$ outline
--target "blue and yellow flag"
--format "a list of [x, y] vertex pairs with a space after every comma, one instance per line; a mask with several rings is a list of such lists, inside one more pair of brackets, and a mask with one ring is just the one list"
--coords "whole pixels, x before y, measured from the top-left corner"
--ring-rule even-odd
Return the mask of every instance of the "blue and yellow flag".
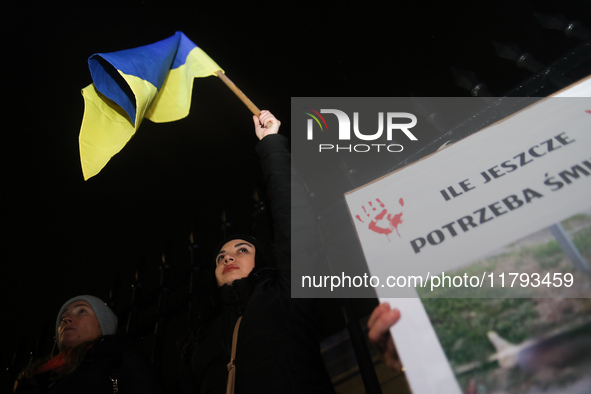
[[116, 52], [95, 54], [90, 57], [88, 61], [93, 83], [82, 90], [85, 103], [85, 109], [79, 138], [81, 162], [85, 181], [98, 173], [114, 155], [118, 153], [136, 132], [144, 118], [157, 122], [168, 122], [178, 120], [187, 116], [189, 112], [194, 78], [215, 75], [220, 68], [202, 49], [198, 47], [181, 32], [176, 32], [173, 36], [161, 41], [145, 46]]

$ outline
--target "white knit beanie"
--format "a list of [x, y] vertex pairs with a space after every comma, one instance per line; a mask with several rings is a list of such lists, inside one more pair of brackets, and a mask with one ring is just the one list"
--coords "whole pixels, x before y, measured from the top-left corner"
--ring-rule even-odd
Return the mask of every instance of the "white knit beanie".
[[59, 337], [58, 333], [58, 329], [61, 323], [63, 314], [67, 306], [77, 301], [82, 300], [87, 302], [92, 309], [97, 319], [103, 335], [114, 335], [117, 331], [118, 323], [118, 319], [114, 312], [100, 299], [94, 296], [88, 295], [82, 295], [71, 298], [63, 304], [58, 313], [56, 321], [56, 340], [57, 342]]

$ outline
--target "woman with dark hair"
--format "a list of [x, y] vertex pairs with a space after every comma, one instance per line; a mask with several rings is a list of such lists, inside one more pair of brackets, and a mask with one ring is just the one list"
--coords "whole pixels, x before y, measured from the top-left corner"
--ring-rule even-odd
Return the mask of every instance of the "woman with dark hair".
[[97, 394], [118, 393], [122, 394], [133, 393], [164, 393], [163, 383], [151, 362], [142, 354], [132, 349], [125, 338], [116, 336], [118, 318], [111, 309], [99, 298], [89, 295], [81, 295], [73, 298], [65, 302], [58, 313], [56, 323], [56, 340], [60, 353], [54, 357], [49, 356], [29, 366], [20, 376], [15, 387], [15, 393], [49, 393], [53, 394], [80, 393]]
[[[260, 140], [256, 147], [267, 185], [274, 225], [274, 244], [272, 249], [251, 236], [240, 234], [223, 239], [211, 264], [212, 272], [204, 274], [209, 293], [201, 301], [198, 324], [194, 332], [191, 366], [194, 384], [193, 391], [199, 393], [219, 393], [232, 392], [235, 383], [236, 393], [335, 393], [320, 354], [319, 340], [316, 330], [314, 303], [311, 299], [291, 299], [291, 205], [305, 204], [305, 194], [296, 174], [291, 168], [291, 158], [286, 137], [277, 134], [281, 123], [268, 111], [262, 111], [259, 117], [253, 117], [256, 135]], [[314, 222], [310, 212], [303, 212], [294, 222], [294, 229]]]

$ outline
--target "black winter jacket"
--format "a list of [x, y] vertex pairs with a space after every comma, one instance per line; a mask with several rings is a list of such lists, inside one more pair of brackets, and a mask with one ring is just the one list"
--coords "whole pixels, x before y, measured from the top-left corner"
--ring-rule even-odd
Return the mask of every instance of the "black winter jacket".
[[57, 381], [50, 381], [50, 372], [38, 375], [35, 384], [20, 379], [15, 393], [26, 394], [48, 393], [53, 394], [113, 394], [113, 384], [110, 377], [117, 373], [119, 394], [159, 394], [164, 393], [163, 382], [155, 367], [144, 355], [130, 347], [125, 337], [115, 336], [104, 336], [89, 349], [79, 367], [69, 375]]
[[[236, 394], [258, 393], [335, 393], [321, 357], [313, 300], [307, 299], [291, 299], [291, 204], [305, 203], [305, 194], [296, 174], [291, 168], [291, 158], [286, 137], [279, 135], [269, 135], [262, 139], [257, 146], [270, 200], [274, 225], [274, 246], [275, 268], [256, 269], [249, 277], [235, 281], [231, 286], [225, 285], [221, 288], [224, 307], [206, 328], [204, 339], [195, 347], [192, 359], [192, 369], [198, 393], [226, 393], [227, 365], [230, 359], [232, 334], [239, 314], [236, 307], [248, 288], [255, 287], [245, 307], [239, 330], [236, 360]], [[309, 226], [313, 221], [310, 210], [294, 219], [294, 227], [301, 223]], [[301, 201], [291, 201], [292, 187], [298, 200], [298, 191], [302, 193]]]

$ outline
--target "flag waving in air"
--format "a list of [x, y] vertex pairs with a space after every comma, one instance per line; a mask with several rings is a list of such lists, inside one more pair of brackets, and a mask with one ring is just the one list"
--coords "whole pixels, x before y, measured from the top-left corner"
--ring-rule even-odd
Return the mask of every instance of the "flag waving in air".
[[178, 120], [187, 116], [190, 108], [193, 80], [197, 77], [205, 77], [213, 75], [223, 76], [221, 69], [203, 50], [198, 47], [181, 32], [176, 32], [173, 36], [158, 42], [140, 47], [116, 52], [95, 54], [90, 57], [88, 61], [93, 83], [82, 90], [85, 103], [85, 109], [79, 139], [81, 163], [85, 181], [98, 173], [114, 155], [118, 153], [138, 129], [144, 117], [155, 122], [168, 122]]

